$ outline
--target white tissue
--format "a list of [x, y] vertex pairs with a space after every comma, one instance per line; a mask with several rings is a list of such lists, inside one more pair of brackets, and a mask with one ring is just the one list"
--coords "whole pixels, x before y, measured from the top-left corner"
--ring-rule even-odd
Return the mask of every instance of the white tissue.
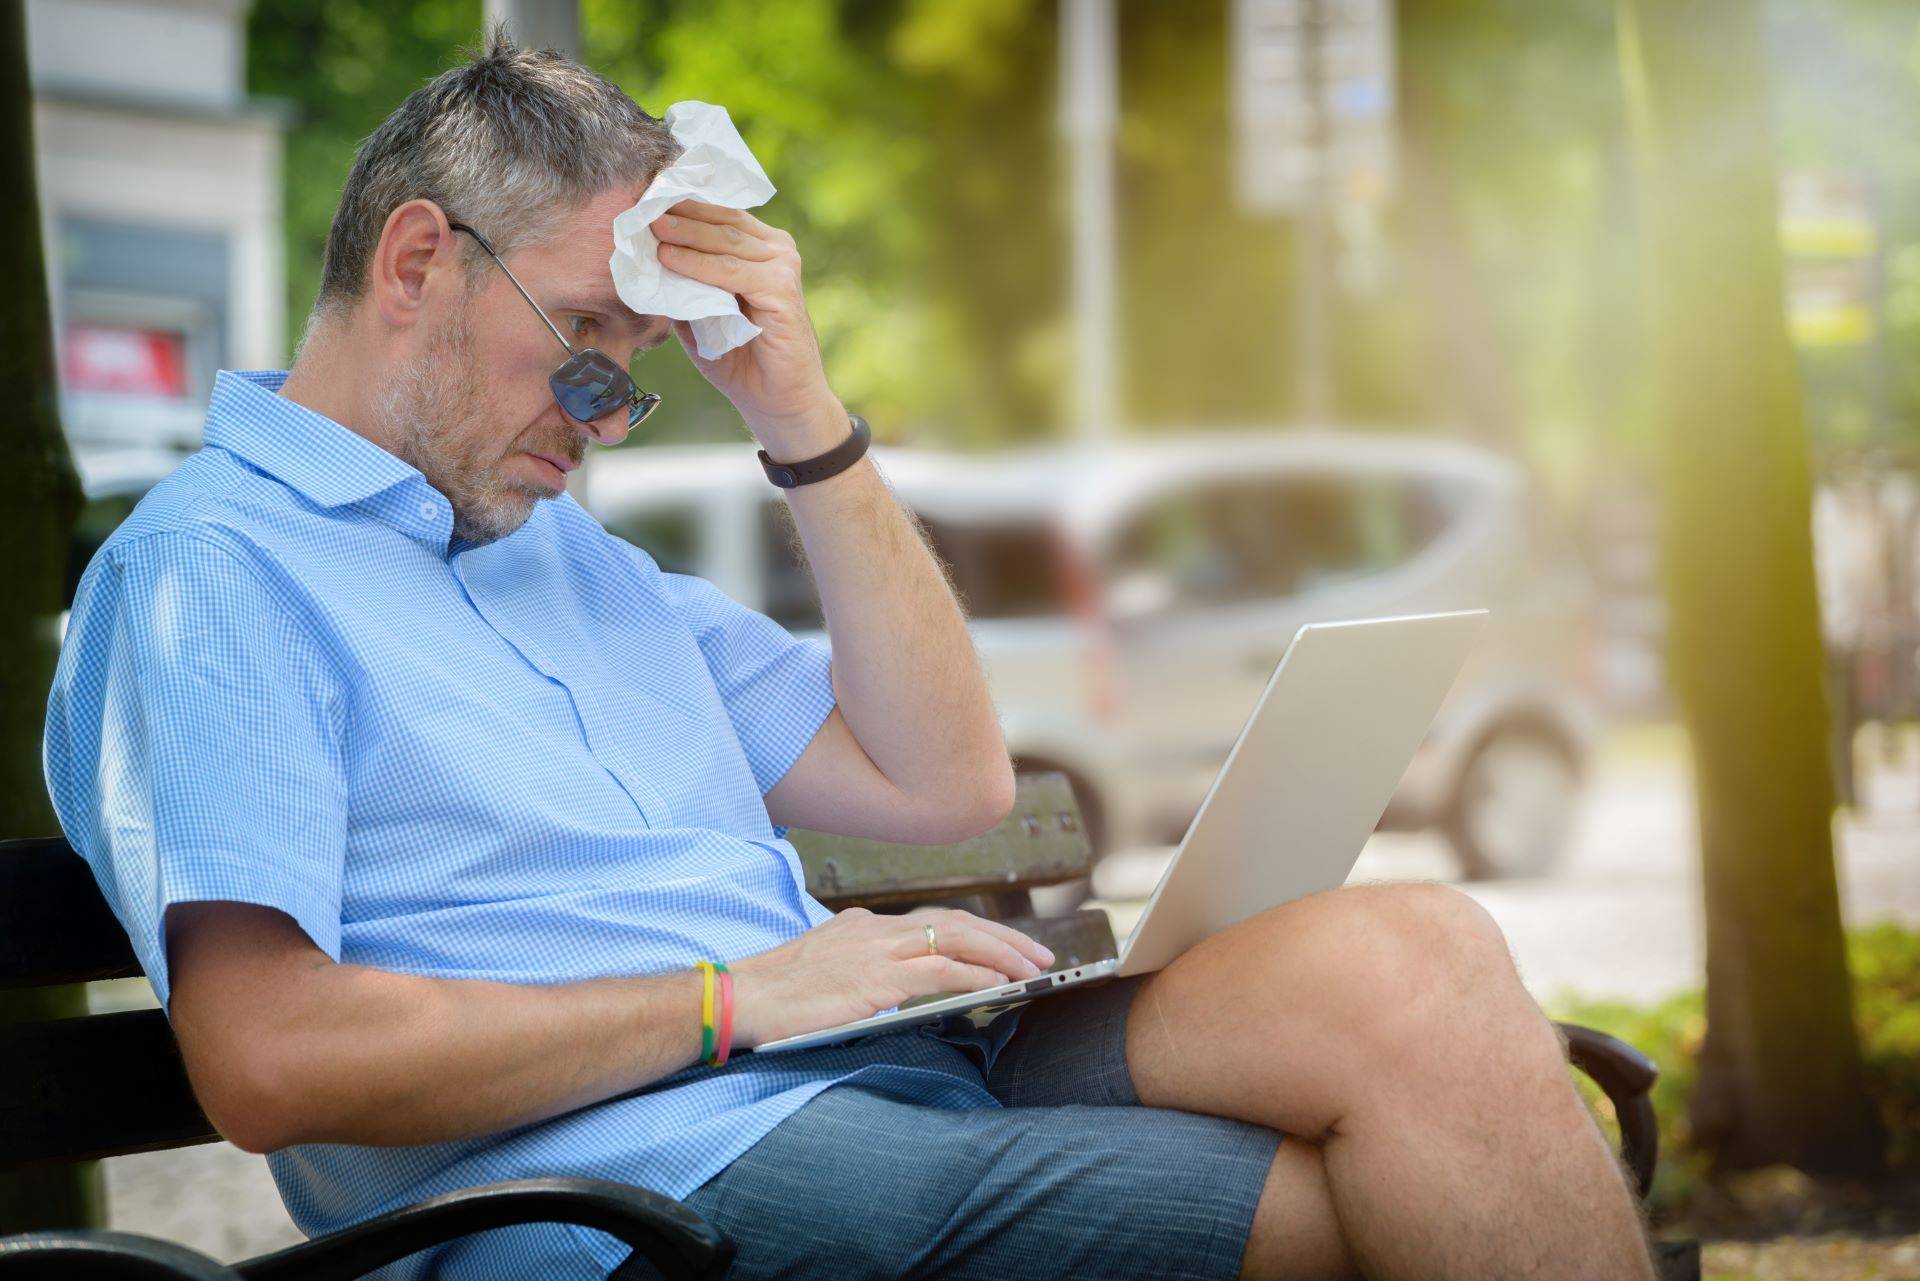
[[616, 216], [613, 222], [615, 249], [609, 264], [618, 296], [633, 312], [690, 321], [700, 358], [711, 361], [757, 336], [762, 330], [743, 316], [734, 293], [690, 278], [663, 266], [649, 224], [671, 206], [688, 197], [741, 210], [764, 203], [777, 191], [730, 121], [726, 108], [698, 101], [683, 101], [668, 108], [663, 120], [684, 149], [679, 159], [658, 174], [635, 205]]

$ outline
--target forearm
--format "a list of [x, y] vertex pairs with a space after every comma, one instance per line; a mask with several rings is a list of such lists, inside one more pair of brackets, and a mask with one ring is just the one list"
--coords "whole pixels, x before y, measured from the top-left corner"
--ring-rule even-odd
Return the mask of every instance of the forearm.
[[338, 1142], [381, 1146], [432, 1143], [491, 1133], [554, 1116], [651, 1083], [698, 1060], [701, 980], [697, 972], [540, 985], [426, 978], [339, 963], [316, 969], [300, 993], [279, 1007], [274, 1024], [252, 1033], [273, 1051], [264, 1057], [262, 1092], [273, 1100], [261, 1149], [303, 1142]]
[[[832, 645], [834, 689], [844, 716], [866, 755], [895, 787], [907, 795], [952, 797], [958, 789], [999, 788], [1007, 769], [1007, 755], [996, 712], [962, 612], [932, 551], [867, 457], [838, 475], [784, 492], [817, 586]], [[767, 450], [777, 461], [791, 461], [823, 451], [846, 437], [848, 419], [837, 403], [823, 414], [819, 430]]]

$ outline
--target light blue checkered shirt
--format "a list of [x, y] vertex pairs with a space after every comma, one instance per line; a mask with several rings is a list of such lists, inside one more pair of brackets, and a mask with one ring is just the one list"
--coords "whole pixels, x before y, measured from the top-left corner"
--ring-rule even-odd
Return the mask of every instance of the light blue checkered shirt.
[[[343, 426], [277, 395], [284, 372], [219, 373], [202, 448], [153, 489], [99, 551], [81, 580], [50, 697], [44, 772], [61, 823], [127, 930], [162, 1007], [170, 993], [160, 924], [171, 902], [237, 899], [287, 912], [330, 958], [402, 973], [535, 984], [674, 971], [705, 957], [736, 958], [768, 950], [829, 918], [763, 801], [833, 708], [827, 645], [798, 639], [696, 576], [663, 573], [646, 552], [609, 533], [568, 495], [542, 502], [514, 535], [477, 548], [453, 541], [451, 504], [416, 468]], [[266, 1158], [293, 1219], [308, 1234], [323, 1233], [424, 1197], [504, 1179], [578, 1173], [686, 1196], [823, 1088], [847, 1079], [934, 1107], [998, 1106], [962, 1053], [936, 1036], [906, 1033], [798, 1054], [739, 1057], [720, 1070], [693, 1065], [640, 1092], [484, 1138], [401, 1149], [306, 1143]], [[495, 1229], [394, 1266], [380, 1276], [603, 1277], [626, 1253], [610, 1236], [558, 1224]]]

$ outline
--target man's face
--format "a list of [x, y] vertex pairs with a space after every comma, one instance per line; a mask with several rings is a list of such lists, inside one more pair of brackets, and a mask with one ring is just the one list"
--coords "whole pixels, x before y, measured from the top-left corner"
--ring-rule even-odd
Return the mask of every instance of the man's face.
[[[547, 380], [568, 353], [490, 259], [475, 285], [450, 299], [444, 313], [428, 322], [424, 353], [401, 366], [384, 392], [382, 416], [397, 452], [448, 498], [454, 512], [454, 534], [479, 544], [508, 536], [526, 521], [538, 501], [564, 493], [566, 472], [581, 464], [589, 438], [616, 445], [626, 434], [625, 405], [590, 425], [567, 418], [552, 397]], [[672, 334], [668, 318], [636, 315], [619, 302], [609, 273], [613, 217], [636, 202], [645, 186], [610, 190], [567, 214], [552, 240], [506, 253], [506, 264], [577, 350], [593, 346], [625, 365], [634, 351], [659, 346]]]

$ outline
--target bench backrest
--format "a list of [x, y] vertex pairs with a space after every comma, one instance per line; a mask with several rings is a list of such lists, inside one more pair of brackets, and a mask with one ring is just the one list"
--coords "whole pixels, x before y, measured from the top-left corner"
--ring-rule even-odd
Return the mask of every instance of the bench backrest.
[[[170, 1025], [160, 1009], [147, 1009], [0, 1025], [0, 1170], [177, 1147], [219, 1139], [192, 1093]], [[897, 845], [797, 830], [788, 834], [801, 856], [810, 892], [835, 910], [856, 904], [896, 910], [927, 899], [986, 893], [1018, 911], [1027, 889], [1086, 876], [1093, 856], [1065, 775], [1041, 772], [1019, 777], [1014, 809], [1003, 822], [982, 836], [950, 846]], [[0, 988], [23, 988], [137, 977], [142, 971], [125, 932], [101, 895], [89, 867], [62, 838], [0, 841]], [[1087, 950], [1111, 945], [1081, 925]]]

